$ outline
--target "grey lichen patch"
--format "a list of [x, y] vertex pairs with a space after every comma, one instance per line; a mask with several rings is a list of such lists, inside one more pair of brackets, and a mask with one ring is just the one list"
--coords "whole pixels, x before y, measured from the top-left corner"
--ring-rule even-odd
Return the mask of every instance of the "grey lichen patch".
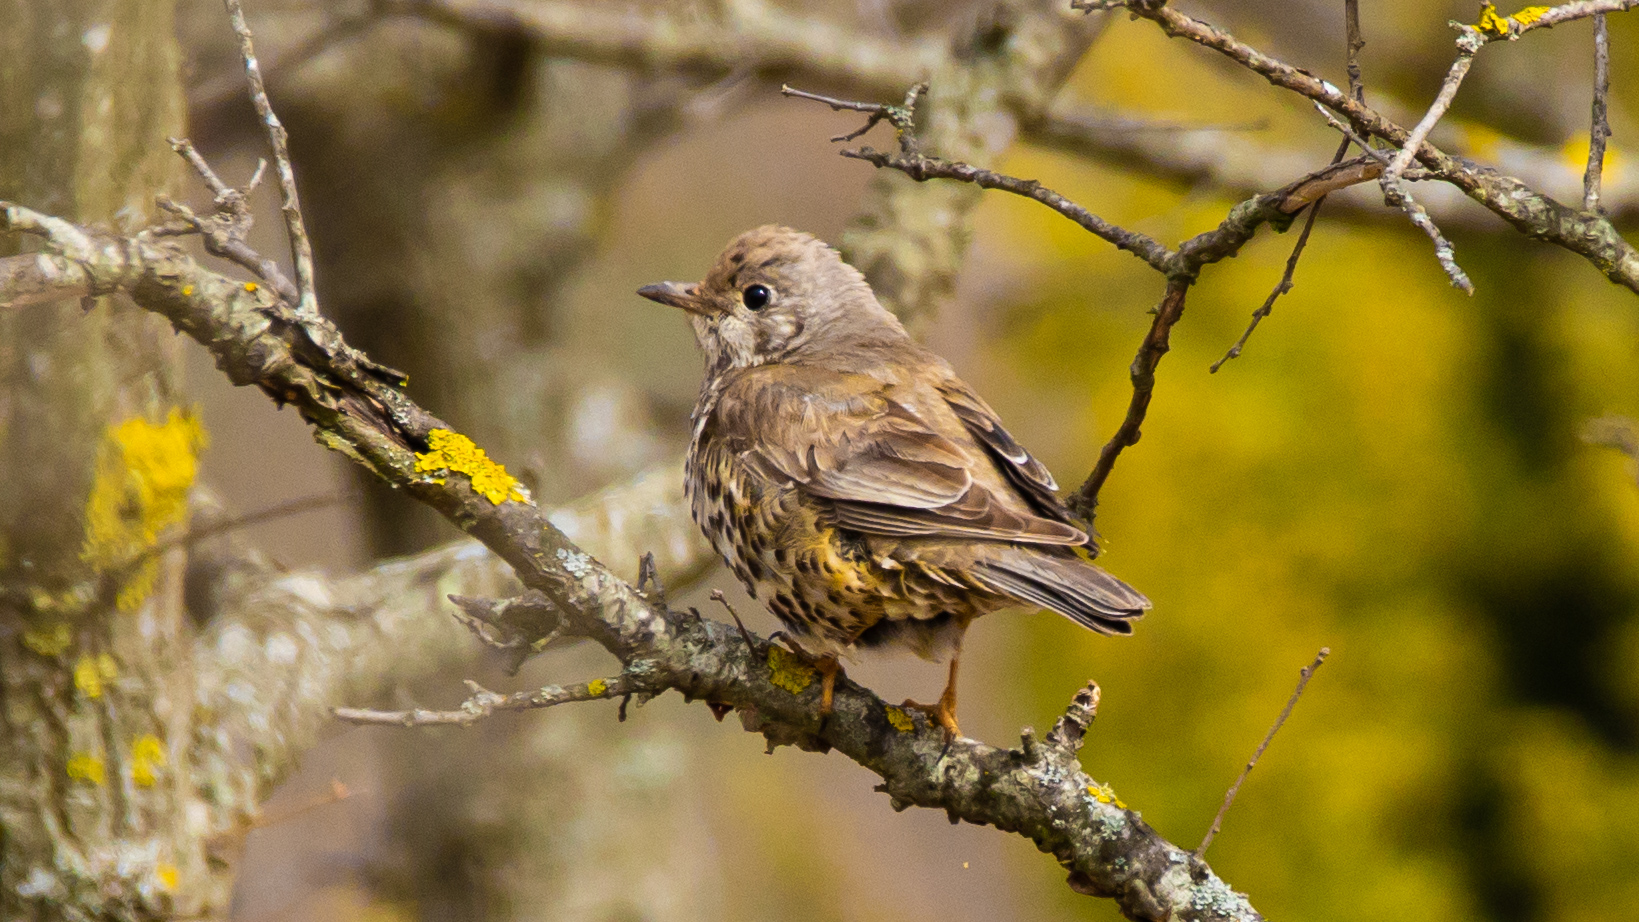
[[565, 570], [578, 579], [585, 579], [590, 573], [592, 569], [592, 558], [584, 553], [559, 547], [554, 554]]
[[1244, 895], [1233, 890], [1214, 875], [1209, 875], [1207, 879], [1195, 888], [1191, 900], [1191, 908], [1202, 918], [1240, 919], [1252, 916], [1255, 912]]

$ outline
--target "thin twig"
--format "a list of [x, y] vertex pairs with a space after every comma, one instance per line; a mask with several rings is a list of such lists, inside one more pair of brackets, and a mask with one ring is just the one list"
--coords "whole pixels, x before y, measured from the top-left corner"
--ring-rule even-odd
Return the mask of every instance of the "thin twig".
[[1454, 286], [1470, 295], [1475, 288], [1464, 271], [1456, 264], [1453, 247], [1436, 226], [1424, 207], [1403, 187], [1402, 176], [1421, 148], [1429, 133], [1448, 109], [1471, 65], [1476, 52], [1486, 42], [1482, 33], [1471, 27], [1455, 24], [1460, 33], [1457, 43], [1458, 53], [1435, 99], [1423, 117], [1413, 128], [1379, 180], [1386, 204], [1402, 209], [1414, 224], [1428, 235], [1433, 243], [1437, 258]]
[[852, 132], [832, 137], [831, 142], [848, 142], [861, 137], [881, 121], [887, 120], [898, 132], [901, 146], [909, 152], [915, 151], [914, 128], [915, 108], [921, 96], [928, 91], [928, 83], [916, 83], [908, 90], [903, 102], [900, 106], [844, 100], [797, 89], [783, 84], [780, 93], [788, 97], [805, 99], [824, 103], [836, 111], [855, 111], [868, 113], [868, 119], [862, 127]]
[[281, 195], [281, 208], [292, 248], [298, 297], [295, 309], [298, 317], [309, 319], [318, 317], [314, 277], [313, 252], [302, 215], [289, 151], [287, 131], [277, 117], [267, 96], [261, 71], [254, 51], [251, 32], [246, 21], [240, 0], [223, 0], [238, 38], [253, 102], [263, 124], [273, 152]]
[[176, 547], [190, 547], [208, 538], [287, 517], [332, 506], [355, 499], [356, 495], [349, 493], [332, 493], [301, 497], [219, 522], [193, 528], [149, 546], [127, 564], [126, 568], [134, 567]]
[[743, 640], [750, 649], [755, 651], [757, 646], [752, 634], [748, 630], [735, 609], [720, 589], [713, 589], [710, 594], [710, 598], [723, 606], [731, 616]]
[[1123, 449], [1138, 442], [1141, 435], [1141, 427], [1153, 394], [1156, 368], [1162, 356], [1170, 349], [1169, 338], [1170, 330], [1182, 314], [1190, 280], [1172, 277], [1168, 283], [1166, 295], [1156, 310], [1154, 319], [1131, 366], [1133, 392], [1126, 416], [1117, 431], [1103, 447], [1094, 469], [1082, 486], [1068, 500], [1069, 507], [1090, 521], [1096, 508], [1099, 492]]
[[1291, 696], [1248, 762], [1228, 791], [1205, 837], [1194, 853], [1197, 859], [1202, 858], [1212, 842], [1221, 829], [1222, 821], [1237, 795], [1240, 788], [1276, 734], [1290, 715], [1313, 675], [1331, 653], [1328, 647], [1322, 647], [1311, 664], [1300, 671], [1300, 678]]
[[1143, 233], [1125, 229], [1102, 219], [1085, 208], [1034, 180], [1025, 180], [960, 162], [944, 160], [915, 153], [895, 155], [865, 147], [857, 150], [843, 150], [843, 156], [868, 162], [878, 167], [895, 169], [920, 182], [932, 179], [948, 179], [972, 183], [982, 188], [1001, 190], [1036, 201], [1076, 223], [1091, 233], [1123, 250], [1133, 253], [1158, 271], [1169, 273], [1175, 268], [1172, 263], [1176, 254], [1159, 241]]
[[1398, 183], [1401, 175], [1410, 164], [1430, 132], [1447, 111], [1471, 66], [1475, 53], [1483, 42], [1475, 31], [1468, 27], [1460, 27], [1466, 30], [1458, 39], [1459, 52], [1429, 109], [1412, 130], [1380, 180], [1385, 186]]
[[[1241, 355], [1247, 342], [1258, 326], [1271, 313], [1275, 300], [1292, 290], [1295, 270], [1307, 243], [1320, 211], [1326, 199], [1324, 194], [1311, 205], [1305, 222], [1286, 263], [1282, 277], [1261, 306], [1254, 312], [1248, 325], [1240, 337], [1221, 358], [1210, 366], [1209, 372], [1215, 374], [1227, 362]], [[1358, 0], [1345, 0], [1346, 36], [1346, 71], [1348, 76], [1350, 96], [1357, 102], [1364, 103], [1364, 90], [1359, 55], [1365, 44], [1359, 21]], [[1346, 135], [1332, 158], [1332, 165], [1340, 164], [1355, 134], [1345, 129]], [[1361, 147], [1369, 154], [1372, 149], [1362, 140]], [[1332, 121], [1331, 115], [1322, 109], [1322, 114]]]
[[[1289, 256], [1281, 279], [1268, 296], [1262, 306], [1254, 312], [1248, 325], [1239, 338], [1222, 357], [1211, 365], [1209, 371], [1214, 374], [1227, 362], [1240, 356], [1250, 337], [1264, 318], [1269, 315], [1276, 300], [1292, 289], [1294, 272], [1325, 199], [1324, 196], [1311, 205], [1303, 227]], [[1345, 140], [1339, 152], [1345, 151], [1350, 142]]]
[[[191, 166], [214, 195], [215, 213], [208, 217], [199, 216], [187, 207], [160, 195], [157, 201], [160, 208], [180, 218], [182, 224], [201, 235], [206, 251], [243, 267], [270, 284], [283, 301], [293, 304], [300, 302], [299, 287], [287, 277], [273, 259], [263, 256], [250, 246], [247, 239], [253, 223], [253, 215], [248, 204], [249, 197], [262, 181], [268, 161], [259, 158], [257, 168], [247, 183], [241, 188], [230, 187], [213, 169], [187, 138], [168, 138], [170, 145]], [[158, 228], [155, 232], [162, 235], [171, 233], [171, 228]]]
[[1349, 95], [1358, 103], [1364, 104], [1364, 88], [1359, 56], [1365, 45], [1359, 17], [1358, 0], [1345, 0], [1346, 40], [1346, 69], [1349, 85]]
[[1590, 146], [1584, 180], [1583, 211], [1598, 213], [1600, 204], [1603, 164], [1610, 131], [1607, 112], [1607, 100], [1609, 88], [1609, 46], [1608, 27], [1605, 13], [1594, 15], [1595, 66], [1594, 91], [1591, 113]]
[[466, 683], [472, 695], [455, 710], [439, 711], [418, 708], [396, 711], [338, 707], [331, 711], [336, 718], [354, 724], [383, 725], [414, 727], [441, 725], [469, 726], [498, 712], [540, 709], [567, 703], [623, 697], [639, 690], [638, 683], [624, 674], [606, 679], [599, 679], [571, 686], [546, 686], [533, 690], [506, 695], [490, 692], [469, 679]]

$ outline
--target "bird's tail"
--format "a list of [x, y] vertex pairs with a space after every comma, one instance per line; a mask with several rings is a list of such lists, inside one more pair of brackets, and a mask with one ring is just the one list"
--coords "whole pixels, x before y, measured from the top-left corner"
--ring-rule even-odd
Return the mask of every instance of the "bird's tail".
[[1131, 634], [1131, 622], [1151, 607], [1150, 601], [1139, 592], [1098, 567], [1079, 558], [1014, 547], [1005, 547], [992, 557], [977, 564], [978, 575], [998, 591], [1024, 602], [1053, 610], [1090, 629], [1107, 634]]

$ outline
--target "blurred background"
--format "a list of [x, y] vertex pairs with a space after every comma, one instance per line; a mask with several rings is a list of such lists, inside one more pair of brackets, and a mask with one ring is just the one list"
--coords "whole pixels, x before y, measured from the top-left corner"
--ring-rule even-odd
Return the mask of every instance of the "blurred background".
[[[1277, 281], [1295, 236], [1263, 232], [1237, 259], [1207, 269], [1173, 335], [1141, 442], [1121, 456], [1098, 510], [1108, 566], [1156, 604], [1133, 638], [1098, 638], [1050, 614], [999, 613], [972, 628], [962, 684], [964, 730], [997, 746], [1050, 723], [1086, 679], [1101, 683], [1104, 704], [1083, 763], [1168, 839], [1190, 848], [1318, 647], [1333, 654], [1241, 794], [1208, 859], [1270, 919], [1631, 920], [1639, 917], [1639, 490], [1633, 459], [1583, 437], [1639, 415], [1639, 302], [1574, 255], [1526, 239], [1478, 207], [1421, 185], [1478, 291], [1471, 299], [1448, 286], [1426, 240], [1367, 187], [1327, 204], [1288, 294], [1237, 359], [1209, 373]], [[274, 100], [290, 129], [327, 312], [373, 357], [411, 372], [410, 394], [486, 446], [553, 504], [681, 459], [701, 364], [684, 321], [632, 294], [649, 281], [697, 279], [729, 237], [764, 222], [786, 223], [848, 246], [879, 178], [827, 140], [859, 119], [791, 99], [754, 73], [712, 78], [578, 60], [508, 31], [279, 0], [251, 5]], [[869, 920], [1116, 919], [1115, 906], [1071, 894], [1057, 865], [1020, 838], [915, 811], [895, 815], [869, 773], [839, 757], [780, 750], [669, 697], [616, 721], [612, 703], [497, 718], [465, 732], [337, 728], [278, 794], [250, 839], [233, 907], [235, 920]], [[991, 192], [978, 200], [954, 291], [912, 321], [1069, 488], [1079, 484], [1127, 408], [1129, 365], [1163, 287], [1157, 274], [1038, 205]], [[1306, 103], [1147, 23], [1111, 17], [1058, 95], [1097, 115], [1105, 155], [1079, 155], [1002, 132], [984, 139], [996, 169], [1040, 180], [1108, 219], [1172, 243], [1216, 225], [1235, 200], [1324, 166], [1338, 140]], [[324, 509], [256, 526], [247, 534], [288, 568], [342, 573], [454, 539], [455, 531], [368, 483], [255, 391], [232, 389], [195, 349], [191, 379], [213, 436], [203, 476], [239, 514], [318, 493], [345, 497]], [[1592, 28], [1584, 21], [1485, 49], [1435, 140], [1575, 202], [1587, 146]], [[1449, 19], [1475, 20], [1473, 2], [1365, 0], [1367, 99], [1406, 124], [1416, 120], [1451, 62]], [[190, 78], [190, 133], [232, 182], [263, 153], [219, 4], [184, 0], [179, 23]], [[1343, 84], [1342, 2], [1262, 0], [1188, 5], [1261, 49]], [[780, 9], [890, 44], [950, 43], [982, 26], [988, 8], [917, 0], [781, 5]], [[1613, 16], [1611, 206], [1630, 235], [1635, 225], [1639, 18]], [[498, 690], [585, 679], [610, 667], [599, 650], [552, 651], [511, 680], [477, 650], [462, 669], [405, 686], [399, 703], [452, 707], [469, 677]], [[890, 698], [933, 695], [940, 667], [890, 659], [850, 665], [849, 674]], [[672, 592], [684, 606], [736, 581], [716, 568]], [[258, 200], [262, 253], [283, 253], [275, 199]], [[656, 5], [586, 4], [600, 14], [710, 16]], [[736, 595], [757, 631], [776, 626], [758, 606]]]

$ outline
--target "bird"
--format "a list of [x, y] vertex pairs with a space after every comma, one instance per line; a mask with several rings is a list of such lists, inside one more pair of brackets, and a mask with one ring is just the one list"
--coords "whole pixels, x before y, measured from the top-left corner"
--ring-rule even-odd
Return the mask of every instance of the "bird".
[[781, 622], [785, 639], [822, 674], [821, 718], [830, 715], [839, 660], [868, 650], [898, 648], [948, 663], [947, 686], [934, 704], [905, 701], [944, 730], [947, 742], [959, 735], [956, 686], [963, 634], [975, 617], [1013, 606], [1049, 609], [1101, 634], [1126, 634], [1152, 604], [1145, 596], [1091, 562], [1097, 544], [1062, 501], [1052, 474], [1009, 433], [994, 410], [935, 353], [916, 342], [878, 299], [862, 274], [815, 235], [769, 224], [733, 238], [701, 282], [646, 284], [638, 295], [686, 312], [706, 361], [685, 464], [685, 491], [692, 516], [730, 570]]

